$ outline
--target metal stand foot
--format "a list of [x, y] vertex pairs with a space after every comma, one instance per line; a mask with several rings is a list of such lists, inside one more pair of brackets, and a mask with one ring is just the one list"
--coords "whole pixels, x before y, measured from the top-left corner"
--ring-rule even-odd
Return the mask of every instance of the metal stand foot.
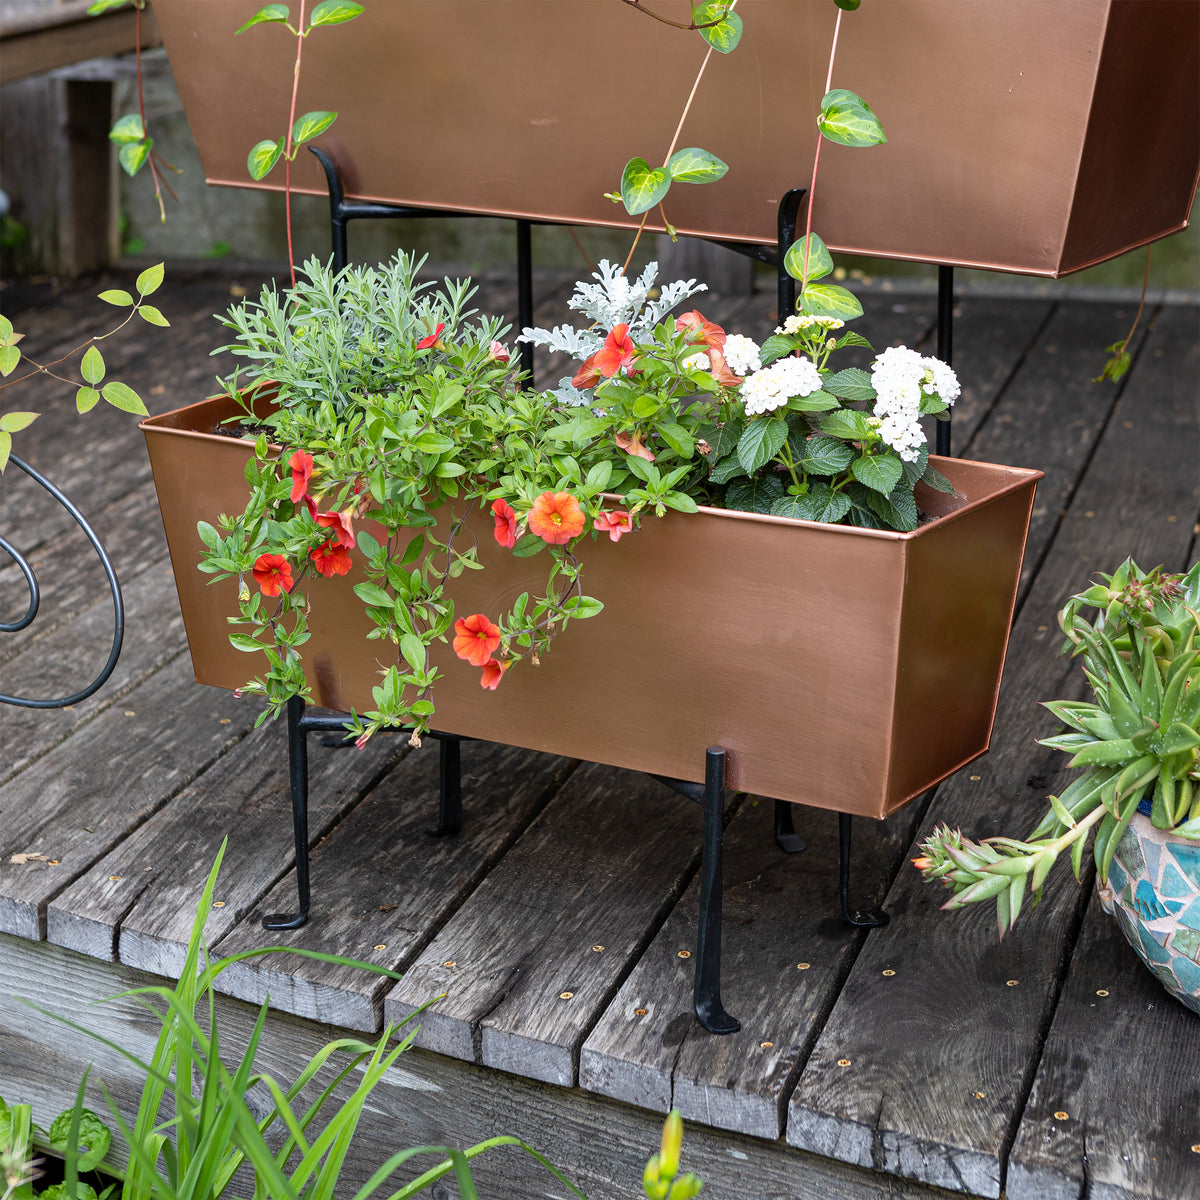
[[842, 812], [839, 816], [839, 858], [840, 862], [839, 883], [839, 892], [842, 914], [845, 921], [853, 927], [880, 927], [889, 923], [889, 915], [882, 912], [851, 912], [849, 906], [849, 873], [852, 817]]
[[264, 916], [262, 923], [265, 929], [284, 930], [299, 928], [307, 921], [310, 902], [308, 847], [308, 788], [307, 727], [304, 716], [305, 702], [298, 697], [292, 697], [287, 704], [287, 716], [289, 747], [289, 773], [291, 789], [295, 846], [295, 863], [299, 910], [291, 914], [280, 913]]
[[460, 832], [462, 825], [461, 784], [461, 738], [454, 735], [438, 734], [440, 779], [438, 824], [425, 830], [428, 835], [434, 837], [452, 836]]
[[800, 853], [806, 849], [806, 842], [795, 833], [793, 822], [793, 805], [789, 802], [776, 799], [774, 803], [774, 833], [776, 842], [781, 849], [788, 853]]

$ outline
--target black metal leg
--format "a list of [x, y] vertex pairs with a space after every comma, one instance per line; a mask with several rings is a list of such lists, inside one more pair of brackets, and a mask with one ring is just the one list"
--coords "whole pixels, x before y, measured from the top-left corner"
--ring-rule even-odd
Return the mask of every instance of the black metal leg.
[[[531, 222], [527, 219], [516, 219], [518, 294], [518, 326], [522, 330], [533, 325]], [[528, 378], [528, 386], [532, 386], [533, 370], [533, 343], [520, 343], [521, 366]]]
[[434, 837], [454, 835], [460, 832], [462, 823], [461, 788], [461, 737], [439, 734], [440, 778], [439, 816], [437, 826], [428, 829], [427, 833]]
[[806, 842], [795, 833], [793, 821], [793, 805], [789, 802], [776, 799], [774, 803], [774, 825], [775, 839], [780, 848], [788, 853], [796, 853], [803, 852], [806, 848]]
[[786, 253], [795, 240], [799, 209], [806, 192], [804, 188], [794, 188], [783, 194], [777, 212], [777, 253], [776, 264], [777, 272], [778, 320], [781, 325], [794, 310], [796, 303], [796, 280], [788, 274], [784, 264]]
[[701, 1024], [711, 1033], [724, 1034], [736, 1032], [741, 1028], [740, 1023], [725, 1011], [720, 996], [722, 904], [723, 900], [722, 872], [723, 810], [726, 751], [718, 747], [707, 749], [704, 791], [702, 801], [704, 819], [701, 873], [701, 887], [694, 997], [695, 1012]]
[[[953, 348], [954, 267], [941, 264], [938, 269], [938, 313], [937, 356], [948, 365], [952, 364]], [[951, 421], [937, 421], [935, 441], [935, 452], [939, 455], [948, 457], [951, 453]]]
[[282, 913], [266, 915], [263, 919], [264, 928], [272, 930], [297, 929], [307, 921], [310, 901], [308, 846], [308, 783], [307, 730], [303, 723], [305, 704], [298, 696], [288, 700], [287, 713], [289, 744], [289, 766], [295, 842], [296, 878], [299, 906], [299, 912], [288, 914]]
[[839, 894], [843, 918], [849, 924], [856, 927], [879, 927], [888, 924], [889, 920], [888, 914], [881, 912], [851, 912], [849, 906], [849, 872], [851, 841], [851, 815], [843, 813], [839, 813], [839, 858], [840, 862], [839, 883]]

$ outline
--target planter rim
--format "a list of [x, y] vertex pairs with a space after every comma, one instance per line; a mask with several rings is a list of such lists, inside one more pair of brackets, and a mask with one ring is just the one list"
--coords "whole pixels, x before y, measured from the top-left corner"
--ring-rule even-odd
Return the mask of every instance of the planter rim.
[[[839, 535], [849, 534], [869, 538], [899, 541], [907, 541], [920, 537], [929, 530], [960, 518], [973, 506], [968, 504], [928, 521], [912, 531], [879, 530], [699, 505], [697, 515], [767, 524], [804, 527], [816, 530], [837, 530]], [[248, 445], [254, 444], [247, 438], [235, 438], [187, 427], [181, 423], [191, 411], [231, 399], [226, 396], [216, 395], [143, 420], [139, 424], [139, 430], [170, 430], [174, 435], [212, 444], [242, 443]], [[981, 467], [1004, 472], [1006, 481], [989, 494], [996, 497], [1004, 496], [1044, 477], [1042, 470], [988, 463], [977, 460], [962, 459], [953, 461], [972, 462]], [[940, 456], [930, 455], [931, 462], [947, 461]], [[682, 518], [692, 514], [678, 513]]]

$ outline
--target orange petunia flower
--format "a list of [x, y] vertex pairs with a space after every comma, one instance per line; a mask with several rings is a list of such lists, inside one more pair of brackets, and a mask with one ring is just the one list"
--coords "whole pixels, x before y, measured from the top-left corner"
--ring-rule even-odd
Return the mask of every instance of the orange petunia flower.
[[315, 549], [311, 550], [309, 556], [319, 573], [327, 578], [346, 575], [351, 569], [352, 563], [348, 550], [333, 538]]
[[720, 349], [711, 346], [708, 351], [711, 373], [716, 382], [724, 386], [736, 387], [743, 382], [743, 378], [736, 375], [728, 365]]
[[692, 310], [676, 319], [676, 331], [689, 331], [688, 342], [693, 345], [703, 345], [710, 348], [719, 349], [725, 345], [726, 335], [722, 327], [705, 319], [698, 310]]
[[585, 524], [585, 516], [578, 502], [567, 492], [552, 493], [548, 491], [543, 493], [535, 500], [529, 516], [529, 530], [549, 545], [564, 545], [583, 532]]
[[572, 381], [574, 387], [581, 390], [593, 387], [603, 378], [611, 378], [624, 368], [626, 374], [634, 374], [632, 364], [637, 355], [637, 349], [628, 332], [628, 324], [620, 323], [613, 328], [600, 349], [586, 359]]
[[489, 690], [496, 690], [504, 674], [512, 664], [512, 659], [498, 660], [491, 658], [483, 665], [480, 683], [482, 688]]
[[464, 619], [456, 620], [454, 630], [456, 635], [452, 643], [455, 654], [478, 667], [484, 667], [501, 643], [502, 630], [483, 614], [475, 614]]
[[352, 525], [354, 510], [352, 506], [343, 512], [323, 513], [318, 512], [313, 515], [317, 525], [332, 530], [339, 545], [348, 548], [353, 548], [357, 542]]
[[290, 592], [294, 584], [291, 567], [287, 560], [279, 554], [264, 553], [258, 557], [252, 568], [252, 573], [263, 594], [269, 597], [277, 596], [282, 592]]
[[632, 532], [632, 519], [630, 513], [626, 511], [618, 510], [610, 513], [601, 511], [593, 520], [593, 527], [600, 532], [607, 532], [613, 542], [618, 541], [624, 534]]
[[502, 547], [511, 549], [516, 543], [516, 530], [517, 520], [515, 511], [509, 503], [502, 498], [498, 498], [493, 503], [490, 510], [494, 517], [495, 523], [494, 533], [495, 539]]
[[312, 455], [307, 452], [298, 450], [292, 454], [289, 460], [289, 466], [291, 470], [292, 482], [290, 498], [293, 503], [298, 502], [305, 497], [313, 474], [313, 467], [314, 461]]
[[655, 461], [656, 457], [642, 441], [641, 433], [630, 434], [626, 432], [619, 432], [614, 435], [614, 440], [617, 446], [629, 454], [651, 462]]

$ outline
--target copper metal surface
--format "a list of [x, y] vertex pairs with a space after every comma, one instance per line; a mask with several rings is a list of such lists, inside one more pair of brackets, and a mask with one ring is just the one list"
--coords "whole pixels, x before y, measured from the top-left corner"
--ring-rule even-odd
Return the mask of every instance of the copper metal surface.
[[[833, 84], [862, 93], [881, 118], [889, 143], [864, 150], [825, 145], [813, 226], [836, 250], [1050, 276], [1064, 274], [1184, 227], [1200, 171], [1200, 8], [1195, 0], [875, 0], [843, 20]], [[583, 224], [636, 225], [601, 195], [617, 188], [624, 162], [635, 154], [660, 163], [705, 52], [699, 36], [663, 26], [615, 0], [387, 0], [347, 25], [318, 30], [306, 43], [298, 110], [337, 109], [340, 119], [322, 142], [342, 162], [351, 196]], [[746, 33], [734, 53], [711, 60], [680, 142], [704, 146], [730, 164], [726, 178], [703, 186], [676, 185], [666, 212], [681, 232], [773, 244], [778, 201], [785, 190], [808, 186], [835, 11], [829, 0], [741, 0]], [[261, 26], [231, 37], [261, 0], [155, 0], [155, 11], [209, 182], [245, 188], [249, 147], [286, 129], [295, 44], [281, 27]], [[324, 194], [324, 181], [312, 156], [301, 154], [296, 175], [300, 189]], [[686, 20], [683, 0], [660, 0], [659, 10]], [[267, 184], [283, 185], [279, 167]]]
[[[729, 754], [728, 785], [744, 791], [879, 818], [982, 753], [988, 744], [1034, 491], [1041, 472], [948, 459], [937, 461], [958, 494], [921, 496], [926, 511], [943, 517], [910, 534], [863, 530], [711, 509], [647, 520], [636, 536], [582, 546], [584, 589], [606, 605], [599, 617], [571, 624], [539, 668], [521, 662], [492, 693], [479, 687], [479, 673], [441, 646], [434, 660], [445, 673], [435, 692], [437, 729], [700, 782], [706, 746], [721, 745]], [[261, 669], [254, 657], [230, 648], [226, 616], [236, 612], [235, 580], [213, 585], [195, 568], [202, 550], [195, 523], [244, 508], [247, 444], [202, 432], [233, 411], [232, 401], [220, 397], [143, 422], [197, 680], [233, 689]], [[308, 675], [317, 702], [341, 710], [370, 708], [384, 647], [364, 637], [371, 626], [350, 588], [362, 578], [356, 571], [342, 579], [316, 580], [310, 588]], [[456, 611], [500, 616], [522, 591], [545, 588], [545, 559], [517, 560], [494, 544], [487, 515], [478, 520], [480, 556], [488, 567], [454, 581]]]

